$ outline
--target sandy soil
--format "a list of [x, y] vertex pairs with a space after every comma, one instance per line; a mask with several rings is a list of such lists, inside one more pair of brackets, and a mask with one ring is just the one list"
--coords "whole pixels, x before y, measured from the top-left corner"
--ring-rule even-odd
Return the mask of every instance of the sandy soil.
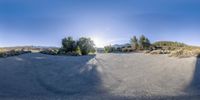
[[67, 57], [65, 56], [53, 56], [36, 53], [26, 54], [18, 56], [5, 58], [0, 58], [0, 99], [3, 100], [63, 100], [150, 100], [200, 100], [200, 60], [194, 57], [186, 58], [178, 59], [180, 58], [171, 58], [164, 55], [147, 55], [139, 53], [123, 54], [98, 54], [95, 56]]

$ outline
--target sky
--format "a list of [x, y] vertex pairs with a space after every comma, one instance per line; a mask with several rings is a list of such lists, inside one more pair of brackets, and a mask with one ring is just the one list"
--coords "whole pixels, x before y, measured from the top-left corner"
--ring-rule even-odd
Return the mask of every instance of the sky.
[[129, 43], [131, 37], [135, 35], [138, 37], [142, 34], [149, 38], [152, 43], [156, 41], [176, 41], [183, 42], [190, 45], [196, 45], [200, 46], [200, 0], [0, 0], [0, 47], [15, 46], [28, 46], [32, 45], [37, 46], [61, 46], [61, 39], [68, 36], [72, 36], [76, 40], [80, 37], [89, 37], [94, 40], [97, 47], [102, 47], [106, 45], [113, 44], [118, 44]]

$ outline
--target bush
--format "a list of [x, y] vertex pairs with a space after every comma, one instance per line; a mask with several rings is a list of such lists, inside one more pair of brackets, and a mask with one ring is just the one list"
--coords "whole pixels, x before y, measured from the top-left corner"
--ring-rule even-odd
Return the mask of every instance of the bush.
[[94, 42], [89, 38], [82, 37], [78, 40], [77, 45], [78, 47], [79, 45], [82, 55], [86, 55], [95, 50], [94, 46]]
[[79, 51], [75, 51], [64, 53], [66, 52], [62, 51], [64, 49], [58, 49], [60, 50], [56, 49], [47, 49], [40, 52], [40, 53], [44, 54], [53, 55], [61, 55], [74, 56], [80, 56], [81, 55]]
[[132, 52], [134, 50], [131, 48], [122, 48], [122, 52]]
[[131, 43], [131, 45], [132, 49], [136, 50], [140, 48], [139, 47], [138, 40], [136, 36], [133, 36], [130, 41]]
[[114, 51], [114, 49], [110, 44], [109, 46], [105, 46], [104, 49], [105, 54], [106, 53], [110, 53]]
[[0, 57], [6, 57], [6, 53], [4, 52], [0, 52]]
[[40, 53], [52, 55], [57, 55], [59, 51], [60, 50], [52, 49], [45, 49], [47, 50], [40, 51]]
[[76, 43], [73, 39], [72, 37], [68, 37], [63, 39], [62, 40], [62, 48], [65, 53], [75, 51], [76, 47]]
[[93, 41], [89, 38], [87, 38], [83, 37], [78, 40], [79, 41], [74, 41], [72, 37], [69, 37], [62, 39], [62, 46], [59, 50], [57, 49], [47, 49], [40, 52], [40, 53], [54, 55], [68, 55], [73, 56], [86, 55], [90, 53], [94, 53], [95, 51], [94, 45]]
[[73, 52], [69, 52], [64, 55], [71, 56], [80, 56], [80, 54], [74, 51]]
[[23, 49], [21, 50], [15, 50], [5, 51], [1, 51], [0, 53], [0, 57], [6, 57], [15, 56], [27, 53], [31, 53], [31, 51], [24, 51]]
[[94, 48], [89, 52], [93, 54], [96, 52], [96, 49]]
[[65, 50], [62, 48], [61, 47], [58, 51], [58, 54], [63, 55], [61, 54], [66, 54]]
[[82, 55], [81, 51], [79, 46], [77, 46], [75, 53], [79, 55]]

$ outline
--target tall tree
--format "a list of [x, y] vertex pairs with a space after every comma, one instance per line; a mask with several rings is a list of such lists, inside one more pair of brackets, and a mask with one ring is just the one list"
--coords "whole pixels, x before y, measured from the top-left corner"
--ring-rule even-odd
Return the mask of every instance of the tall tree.
[[145, 39], [146, 39], [144, 35], [141, 35], [140, 38], [139, 42], [140, 48], [140, 49], [144, 49], [144, 47]]
[[137, 50], [139, 46], [137, 37], [135, 36], [134, 35], [131, 39], [131, 44], [132, 48], [136, 50], [136, 48]]
[[144, 43], [144, 49], [149, 49], [149, 48], [151, 44], [148, 38], [145, 38]]
[[140, 37], [139, 43], [140, 47], [140, 49], [149, 49], [150, 45], [151, 45], [149, 39], [147, 38], [143, 35]]

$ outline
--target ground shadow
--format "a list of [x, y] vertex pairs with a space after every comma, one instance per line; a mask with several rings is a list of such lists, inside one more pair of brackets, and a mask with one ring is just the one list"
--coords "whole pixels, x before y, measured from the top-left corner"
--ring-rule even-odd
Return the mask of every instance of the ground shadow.
[[[120, 96], [110, 93], [110, 91], [103, 86], [103, 81], [101, 75], [103, 73], [99, 73], [98, 67], [95, 63], [95, 56], [68, 57], [64, 56], [55, 56], [40, 54], [35, 53], [35, 54], [22, 55], [16, 58], [16, 57], [11, 58], [7, 59], [1, 59], [6, 61], [6, 63], [0, 63], [0, 69], [3, 69], [9, 66], [9, 69], [7, 69], [8, 72], [2, 72], [0, 74], [0, 99], [3, 100], [5, 99], [8, 100], [12, 99], [17, 100], [199, 100], [200, 96], [199, 95], [193, 96], [194, 95], [174, 96], [142, 96], [138, 97], [132, 96]], [[194, 75], [190, 85], [189, 84], [188, 88], [196, 90], [200, 90], [199, 86], [200, 84], [200, 77], [199, 79], [200, 71], [200, 64], [197, 58]], [[10, 63], [11, 61], [16, 63]], [[16, 70], [11, 70], [15, 68]], [[12, 73], [9, 72], [12, 71]]]
[[189, 92], [191, 91], [196, 92], [197, 92], [199, 96], [200, 92], [200, 54], [199, 54], [196, 59], [195, 67], [193, 75], [193, 77], [190, 84], [188, 86], [186, 90]]
[[[5, 60], [0, 63], [0, 69], [4, 69], [9, 72], [4, 72], [0, 73], [1, 77], [0, 78], [0, 99], [18, 99], [37, 97], [46, 98], [50, 97], [69, 96], [77, 95], [81, 96], [106, 93], [106, 91], [102, 86], [102, 81], [100, 75], [94, 62], [95, 55], [85, 56], [74, 57], [58, 56], [54, 56], [39, 54], [35, 53], [35, 54], [20, 55], [20, 56], [7, 59], [0, 59]], [[8, 67], [10, 68], [5, 68]]]
[[[36, 68], [35, 72], [37, 76], [36, 79], [37, 82], [46, 90], [52, 93], [57, 96], [59, 96], [57, 95], [63, 96], [84, 95], [95, 94], [99, 93], [103, 91], [105, 92], [103, 89], [102, 85], [101, 81], [102, 82], [101, 78], [99, 74], [100, 74], [97, 70], [97, 66], [93, 63], [95, 56], [96, 55], [90, 55], [88, 56], [71, 57], [73, 56], [66, 57], [62, 56], [57, 56], [58, 57], [52, 59], [55, 59], [60, 57], [64, 57], [65, 58], [60, 60], [61, 62], [59, 63], [57, 60], [55, 66], [51, 66], [40, 68]], [[46, 61], [50, 61], [48, 64], [54, 65], [51, 62], [51, 58], [56, 56], [51, 56], [51, 57], [34, 57], [42, 63]], [[50, 70], [47, 72], [43, 72], [40, 70]], [[64, 63], [60, 64], [60, 63], [64, 61], [65, 59], [66, 61], [66, 63], [62, 64]], [[54, 76], [49, 76], [51, 74]], [[45, 55], [48, 56], [50, 55]]]

